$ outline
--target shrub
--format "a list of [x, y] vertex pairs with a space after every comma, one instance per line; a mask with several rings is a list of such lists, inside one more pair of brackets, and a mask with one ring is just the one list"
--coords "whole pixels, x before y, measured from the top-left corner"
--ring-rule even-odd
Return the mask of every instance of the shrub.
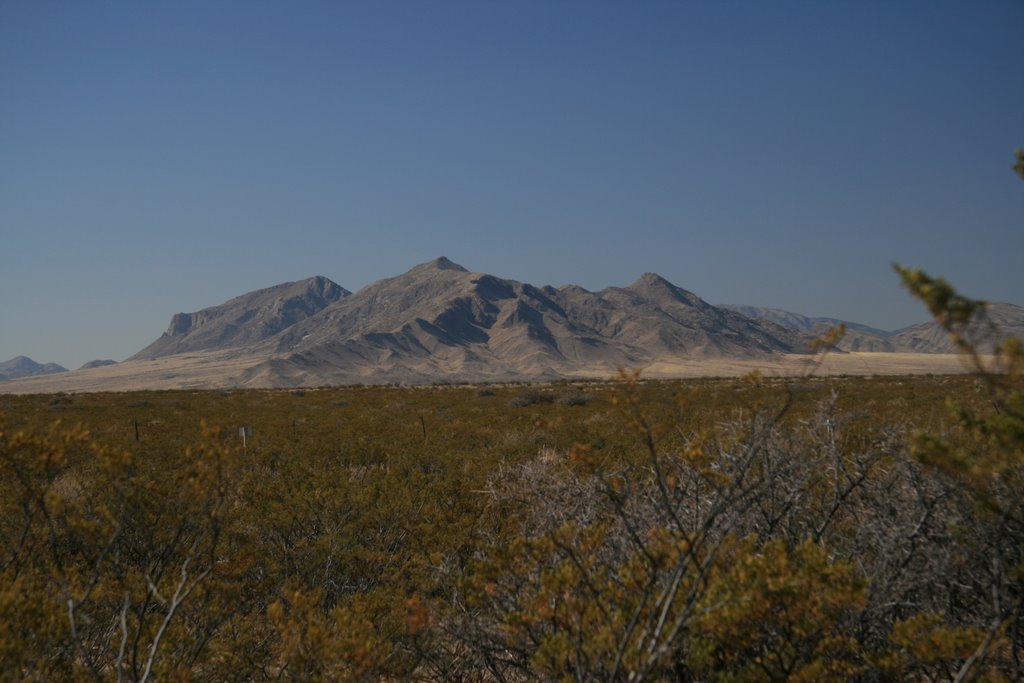
[[542, 404], [551, 404], [556, 400], [553, 394], [547, 393], [535, 388], [526, 391], [516, 396], [508, 402], [508, 406], [515, 408], [519, 408]]
[[570, 392], [560, 397], [557, 402], [561, 405], [572, 406], [581, 406], [586, 405], [594, 401], [596, 397], [590, 394], [579, 392]]

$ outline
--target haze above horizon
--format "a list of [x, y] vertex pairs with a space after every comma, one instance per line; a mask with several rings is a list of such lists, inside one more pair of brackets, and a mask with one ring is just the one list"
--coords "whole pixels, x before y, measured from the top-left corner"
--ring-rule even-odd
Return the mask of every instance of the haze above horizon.
[[7, 2], [0, 8], [0, 361], [19, 355], [74, 368], [94, 358], [123, 359], [153, 341], [176, 311], [194, 311], [279, 282], [323, 274], [351, 291], [444, 254], [465, 267], [539, 285], [624, 286], [650, 270], [714, 303], [750, 304], [836, 317], [891, 330], [926, 319], [922, 308], [900, 289], [888, 265], [897, 260], [945, 277], [968, 295], [1024, 305], [1024, 185], [1010, 170], [1013, 148], [1024, 147], [1024, 2], [724, 3], [482, 2], [72, 4]]

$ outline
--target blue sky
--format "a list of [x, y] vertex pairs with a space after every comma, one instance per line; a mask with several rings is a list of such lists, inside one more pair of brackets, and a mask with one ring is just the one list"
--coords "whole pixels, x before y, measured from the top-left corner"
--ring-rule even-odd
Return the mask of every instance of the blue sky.
[[321, 274], [352, 290], [443, 254], [469, 268], [538, 284], [624, 285], [651, 270], [711, 301], [765, 305], [892, 328], [924, 320], [922, 309], [901, 290], [888, 265], [895, 259], [946, 277], [970, 295], [1024, 305], [1024, 184], [1009, 170], [1014, 147], [1024, 147], [1024, 5], [1018, 0], [983, 2], [263, 2], [69, 3], [9, 0], [0, 4], [0, 360], [22, 354], [74, 368], [92, 358], [124, 359], [160, 335], [173, 313], [213, 305], [255, 288]]

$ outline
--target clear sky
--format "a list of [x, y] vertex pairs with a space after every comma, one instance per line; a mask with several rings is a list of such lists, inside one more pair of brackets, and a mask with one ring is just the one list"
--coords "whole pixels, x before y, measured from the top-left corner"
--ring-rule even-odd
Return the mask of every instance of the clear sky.
[[626, 284], [650, 270], [714, 303], [747, 303], [844, 318], [889, 329], [924, 320], [922, 309], [901, 290], [888, 265], [895, 259], [946, 277], [969, 295], [1024, 305], [1024, 183], [1011, 172], [1012, 150], [1024, 144], [1024, 1], [946, 2], [570, 2], [566, 1], [366, 2], [76, 2], [0, 1], [0, 361], [20, 354], [74, 368], [94, 358], [124, 359], [160, 335], [174, 312], [198, 310], [256, 288], [320, 274], [352, 290], [443, 254], [468, 268], [541, 285], [575, 283], [591, 289]]

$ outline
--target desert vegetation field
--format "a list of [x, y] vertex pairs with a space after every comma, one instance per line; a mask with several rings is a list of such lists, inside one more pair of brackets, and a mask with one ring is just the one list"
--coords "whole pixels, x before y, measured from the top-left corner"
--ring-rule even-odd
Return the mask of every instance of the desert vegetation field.
[[984, 378], [970, 376], [749, 378], [486, 386], [354, 387], [308, 390], [184, 391], [4, 396], [0, 405], [0, 670], [11, 680], [586, 680], [927, 680], [1019, 678], [1021, 670], [1022, 529], [1019, 432], [1012, 462], [985, 420], [1007, 416]]

